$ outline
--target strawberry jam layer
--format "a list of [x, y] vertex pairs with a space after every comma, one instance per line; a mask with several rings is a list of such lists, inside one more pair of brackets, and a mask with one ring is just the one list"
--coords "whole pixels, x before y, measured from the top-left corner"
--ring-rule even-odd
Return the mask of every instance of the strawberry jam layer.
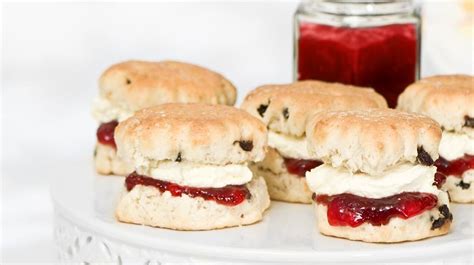
[[302, 177], [305, 177], [305, 173], [322, 164], [324, 163], [318, 160], [308, 160], [300, 159], [284, 158], [284, 162], [288, 172], [295, 175]]
[[437, 172], [439, 172], [445, 175], [446, 176], [453, 176], [460, 177], [462, 176], [464, 172], [469, 170], [474, 169], [474, 156], [472, 155], [465, 154], [464, 156], [455, 160], [450, 161], [443, 158], [444, 157], [439, 157], [439, 159], [435, 161], [435, 165], [437, 168]]
[[250, 193], [245, 185], [230, 185], [220, 188], [202, 188], [182, 186], [169, 182], [163, 181], [140, 175], [133, 171], [125, 180], [125, 184], [128, 191], [132, 190], [137, 185], [152, 186], [158, 189], [162, 192], [169, 191], [172, 196], [180, 197], [183, 193], [193, 198], [196, 197], [200, 197], [206, 200], [213, 200], [217, 203], [229, 206], [235, 206], [250, 198]]
[[431, 209], [437, 205], [437, 198], [434, 194], [415, 192], [405, 192], [391, 196], [377, 199], [368, 198], [346, 193], [332, 196], [324, 195], [313, 196], [316, 203], [327, 205], [327, 215], [329, 224], [333, 226], [344, 226], [357, 227], [366, 222], [375, 226], [386, 225], [392, 217], [399, 217], [405, 219], [409, 218]]
[[107, 123], [102, 123], [99, 127], [96, 134], [98, 142], [102, 144], [111, 146], [112, 147], [116, 148], [116, 146], [114, 138], [114, 131], [118, 124], [118, 121], [114, 120]]
[[447, 176], [440, 172], [436, 172], [434, 179], [434, 181], [433, 185], [437, 186], [439, 190], [440, 188], [441, 190], [441, 188], [446, 181], [447, 177]]

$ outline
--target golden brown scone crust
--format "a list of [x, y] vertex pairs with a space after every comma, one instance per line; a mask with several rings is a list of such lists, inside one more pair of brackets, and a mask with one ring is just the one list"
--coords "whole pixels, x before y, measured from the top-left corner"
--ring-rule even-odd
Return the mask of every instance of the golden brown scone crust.
[[386, 108], [387, 104], [384, 98], [372, 89], [318, 81], [302, 81], [296, 83], [281, 85], [266, 85], [257, 88], [248, 94], [244, 100], [242, 108], [261, 120], [273, 131], [299, 137], [304, 136], [306, 119], [319, 111], [334, 110], [344, 110], [374, 108]]
[[474, 76], [464, 75], [442, 75], [425, 78], [411, 85], [399, 96], [397, 109], [424, 114], [434, 119], [446, 130], [450, 131], [465, 132], [474, 135], [474, 128], [465, 126], [466, 122], [465, 116], [474, 117]]
[[346, 226], [332, 226], [328, 223], [327, 214], [327, 206], [315, 203], [317, 224], [320, 232], [325, 235], [361, 241], [377, 243], [392, 243], [408, 241], [414, 241], [446, 234], [450, 231], [452, 220], [446, 218], [443, 226], [432, 230], [432, 222], [431, 217], [435, 220], [442, 217], [438, 208], [436, 208], [405, 220], [400, 218], [392, 218], [387, 225], [376, 226], [366, 223], [354, 228]]
[[210, 105], [193, 103], [187, 104], [169, 103], [137, 111], [135, 115], [120, 123], [115, 130], [115, 137], [119, 156], [129, 161], [133, 161], [135, 166], [148, 166], [155, 161], [168, 160], [187, 161], [199, 163], [222, 165], [232, 163], [244, 163], [250, 161], [261, 161], [264, 157], [266, 148], [267, 132], [263, 123], [243, 110], [223, 105]]
[[144, 61], [126, 61], [112, 66], [103, 73], [99, 80], [100, 96], [108, 100], [114, 105], [130, 112], [160, 104], [176, 102], [181, 103], [201, 103], [234, 105], [236, 98], [236, 89], [228, 80], [221, 75], [205, 68], [195, 65], [181, 62], [171, 61], [152, 62]]
[[434, 162], [438, 157], [438, 148], [441, 137], [441, 128], [436, 122], [428, 117], [419, 114], [409, 113], [391, 109], [370, 109], [368, 110], [342, 111], [325, 112], [315, 115], [308, 123], [306, 132], [310, 154], [334, 167], [344, 167], [353, 172], [361, 171], [373, 175], [377, 175], [381, 173], [388, 167], [401, 162], [407, 162], [416, 163], [421, 146]]

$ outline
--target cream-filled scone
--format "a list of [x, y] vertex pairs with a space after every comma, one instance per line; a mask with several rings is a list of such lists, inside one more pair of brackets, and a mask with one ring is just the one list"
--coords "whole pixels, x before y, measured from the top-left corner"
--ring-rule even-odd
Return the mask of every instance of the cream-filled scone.
[[398, 102], [398, 108], [402, 110], [420, 113], [429, 116], [438, 122], [441, 126], [443, 131], [439, 151], [440, 158], [434, 162], [438, 170], [436, 176], [437, 184], [449, 193], [452, 202], [463, 203], [474, 203], [474, 77], [466, 75], [445, 75], [425, 78], [409, 86], [400, 96]]
[[134, 165], [135, 171], [125, 178], [125, 190], [116, 208], [116, 216], [119, 221], [130, 223], [181, 230], [206, 230], [250, 224], [262, 219], [264, 211], [269, 207], [270, 200], [263, 177], [254, 176], [248, 167], [249, 162], [261, 161], [264, 157], [267, 142], [265, 125], [244, 111], [228, 106], [221, 105], [169, 103], [137, 111], [133, 116], [120, 123], [115, 130], [115, 137], [119, 157], [125, 161]]
[[95, 153], [95, 164], [97, 172], [101, 174], [108, 174], [125, 175], [133, 171], [133, 166], [124, 162], [117, 157], [114, 136], [114, 131], [119, 122], [131, 116], [135, 111], [165, 103], [200, 103], [234, 105], [236, 98], [236, 89], [229, 81], [219, 74], [199, 66], [175, 61], [149, 62], [145, 61], [127, 61], [112, 66], [103, 73], [99, 81], [99, 96], [95, 101], [93, 107], [93, 115], [100, 124], [97, 133], [97, 141]]
[[268, 85], [260, 87], [249, 93], [242, 104], [242, 108], [261, 120], [266, 124], [269, 130], [268, 137], [269, 149], [264, 161], [252, 165], [251, 167], [255, 174], [264, 176], [269, 189], [270, 197], [275, 200], [303, 203], [311, 203], [312, 192], [308, 189], [305, 178], [305, 172], [321, 164], [322, 163], [308, 154], [305, 138], [305, 126], [307, 118], [320, 111], [374, 108], [386, 108], [387, 104], [383, 97], [371, 89], [317, 81], [303, 81], [285, 85]]
[[318, 229], [322, 234], [355, 240], [370, 242], [397, 242], [417, 240], [448, 233], [452, 220], [448, 195], [437, 187], [435, 181], [436, 168], [433, 163], [438, 157], [438, 147], [441, 137], [441, 129], [435, 121], [422, 115], [389, 109], [369, 109], [371, 110], [334, 111], [317, 114], [308, 121], [306, 130], [309, 154], [321, 159], [324, 164], [306, 173], [306, 179], [312, 192], [315, 204]]

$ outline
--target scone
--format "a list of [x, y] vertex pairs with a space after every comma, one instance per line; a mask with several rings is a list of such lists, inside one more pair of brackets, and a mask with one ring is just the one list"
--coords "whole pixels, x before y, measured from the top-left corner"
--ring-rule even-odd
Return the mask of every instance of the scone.
[[242, 108], [261, 120], [266, 124], [269, 131], [268, 139], [270, 148], [264, 160], [251, 166], [254, 174], [264, 176], [269, 189], [270, 197], [275, 200], [302, 203], [311, 203], [311, 192], [308, 188], [304, 177], [305, 172], [321, 164], [321, 161], [315, 160], [308, 154], [305, 139], [305, 125], [307, 118], [318, 112], [328, 110], [362, 109], [369, 108], [386, 108], [387, 104], [384, 98], [371, 89], [317, 81], [303, 81], [285, 85], [268, 85], [260, 87], [249, 93], [242, 104]]
[[367, 110], [326, 112], [315, 115], [308, 123], [306, 131], [308, 140], [308, 149], [311, 154], [323, 160], [324, 164], [306, 173], [307, 184], [314, 193], [317, 223], [320, 232], [326, 235], [369, 242], [397, 242], [417, 240], [448, 233], [452, 220], [447, 193], [437, 188], [434, 182], [436, 168], [433, 164], [438, 157], [438, 147], [441, 136], [441, 130], [438, 124], [426, 116], [389, 109], [371, 109]]
[[474, 203], [474, 77], [465, 75], [446, 75], [429, 77], [409, 86], [400, 96], [398, 102], [398, 108], [402, 110], [420, 113], [429, 116], [438, 122], [441, 126], [443, 130], [439, 150], [440, 158], [434, 162], [438, 170], [436, 176], [437, 184], [449, 193], [452, 202], [463, 203]]
[[270, 201], [265, 182], [262, 177], [254, 177], [247, 165], [251, 161], [261, 161], [264, 157], [266, 146], [266, 129], [264, 124], [244, 111], [229, 106], [218, 105], [169, 103], [141, 110], [119, 124], [115, 131], [118, 155], [126, 161], [131, 161], [136, 170], [125, 178], [125, 191], [116, 208], [116, 216], [118, 221], [179, 230], [206, 230], [250, 224], [262, 220], [263, 212], [269, 207]]
[[93, 114], [100, 125], [97, 131], [97, 141], [95, 153], [95, 164], [97, 172], [101, 174], [108, 174], [125, 175], [133, 171], [133, 167], [125, 163], [117, 157], [114, 136], [114, 130], [118, 123], [132, 115], [137, 110], [165, 103], [200, 103], [234, 105], [236, 98], [236, 89], [229, 81], [219, 74], [195, 65], [171, 61], [154, 62], [138, 61], [126, 61], [112, 66], [103, 73], [99, 81], [100, 95], [94, 103]]

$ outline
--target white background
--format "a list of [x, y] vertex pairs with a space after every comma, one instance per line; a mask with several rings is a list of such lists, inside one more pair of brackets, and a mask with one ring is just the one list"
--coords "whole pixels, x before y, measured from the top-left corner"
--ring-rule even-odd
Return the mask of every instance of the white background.
[[[247, 91], [265, 83], [279, 83], [292, 81], [292, 15], [298, 3], [294, 1], [278, 2], [226, 2], [216, 3], [106, 3], [102, 4], [80, 3], [7, 3], [2, 6], [2, 160], [1, 248], [4, 262], [52, 262], [55, 257], [52, 235], [52, 210], [48, 189], [52, 174], [58, 175], [56, 168], [64, 161], [78, 160], [82, 156], [92, 156], [96, 125], [90, 114], [91, 101], [97, 92], [97, 80], [102, 71], [111, 64], [128, 59], [144, 59], [151, 60], [174, 59], [200, 64], [224, 74], [238, 87], [241, 99]], [[428, 13], [424, 22], [423, 60], [422, 75], [461, 72], [473, 74], [472, 18], [460, 15], [460, 5], [454, 1], [439, 1], [425, 8]]]

